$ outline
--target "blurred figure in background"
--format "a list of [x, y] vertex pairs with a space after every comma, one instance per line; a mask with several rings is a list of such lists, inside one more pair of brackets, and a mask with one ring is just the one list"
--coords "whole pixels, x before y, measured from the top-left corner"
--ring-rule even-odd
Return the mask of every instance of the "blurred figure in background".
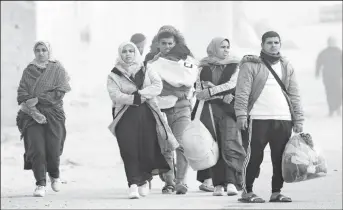
[[145, 35], [144, 35], [140, 33], [137, 33], [133, 35], [132, 36], [130, 40], [132, 42], [136, 45], [141, 55], [143, 55], [145, 46], [146, 44], [146, 39]]
[[60, 191], [60, 187], [61, 183], [59, 165], [64, 143], [66, 136], [65, 119], [65, 115], [63, 107], [63, 99], [65, 94], [71, 90], [67, 73], [61, 63], [55, 60], [51, 59], [51, 49], [48, 42], [38, 41], [34, 46], [35, 59], [30, 63], [24, 71], [19, 85], [17, 99], [18, 103], [21, 107], [17, 117], [17, 125], [24, 141], [25, 150], [24, 159], [25, 164], [23, 169], [28, 170], [32, 169], [36, 180], [36, 188], [33, 195], [37, 197], [44, 197], [46, 192], [46, 173], [48, 172], [51, 182], [52, 189], [56, 192]]
[[316, 65], [316, 70], [315, 74], [316, 78], [319, 78], [322, 72], [323, 83], [324, 83], [329, 111], [329, 116], [332, 116], [335, 112], [339, 115], [341, 115], [342, 95], [342, 50], [338, 47], [337, 40], [333, 37], [328, 37], [328, 45], [326, 49], [322, 50], [319, 54], [317, 58]]

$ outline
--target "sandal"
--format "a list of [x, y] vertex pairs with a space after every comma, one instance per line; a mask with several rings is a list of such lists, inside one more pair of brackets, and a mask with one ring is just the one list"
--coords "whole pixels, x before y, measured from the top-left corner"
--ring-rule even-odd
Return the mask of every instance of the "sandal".
[[250, 196], [238, 199], [238, 201], [245, 203], [263, 203], [266, 201], [264, 200], [255, 194], [253, 194]]
[[278, 195], [274, 198], [269, 200], [269, 202], [292, 202], [292, 199], [281, 194]]
[[188, 190], [188, 186], [185, 184], [176, 184], [175, 188], [176, 194], [186, 194]]
[[171, 185], [167, 185], [163, 187], [162, 190], [162, 194], [171, 194], [175, 191], [175, 187]]
[[214, 186], [209, 186], [205, 184], [201, 184], [199, 187], [199, 190], [207, 192], [214, 192]]

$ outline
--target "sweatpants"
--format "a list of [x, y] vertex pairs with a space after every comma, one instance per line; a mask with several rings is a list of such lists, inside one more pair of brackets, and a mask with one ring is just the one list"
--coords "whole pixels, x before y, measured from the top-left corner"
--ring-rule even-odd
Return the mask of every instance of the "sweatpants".
[[[184, 150], [182, 146], [182, 137], [184, 130], [191, 122], [191, 108], [188, 106], [184, 107], [179, 107], [163, 110], [167, 117], [168, 123], [176, 139], [180, 145], [176, 150], [175, 155], [176, 153], [176, 161], [175, 168], [175, 172], [173, 167], [171, 170], [164, 174], [166, 185], [174, 185], [174, 176], [176, 184], [187, 184], [187, 176], [188, 168], [189, 164], [187, 159], [184, 154]], [[170, 157], [168, 161], [172, 163], [174, 162], [174, 157], [173, 153], [170, 153]]]
[[[214, 104], [212, 104], [213, 118], [216, 130], [217, 136], [216, 140], [217, 140], [218, 145], [220, 153], [219, 154], [219, 158], [216, 164], [209, 169], [210, 175], [212, 179], [213, 186], [221, 186], [225, 187], [228, 183], [235, 184], [240, 184], [236, 182], [236, 170], [227, 164], [224, 158], [229, 158], [230, 154], [227, 154], [227, 149], [230, 138], [232, 138], [232, 126], [236, 127], [236, 123], [232, 117], [227, 115], [222, 109]], [[203, 111], [200, 120], [209, 131], [215, 138], [215, 134], [210, 114], [208, 106], [206, 106]], [[201, 171], [202, 175], [208, 175], [206, 171]]]
[[250, 120], [249, 126], [247, 130], [242, 131], [242, 138], [244, 147], [247, 149], [247, 155], [243, 165], [243, 176], [242, 187], [244, 193], [248, 193], [253, 192], [253, 185], [255, 178], [259, 177], [260, 166], [263, 160], [265, 146], [269, 143], [271, 153], [271, 157], [273, 169], [272, 184], [272, 192], [280, 192], [283, 186], [284, 181], [282, 175], [282, 157], [286, 144], [290, 138], [292, 133], [292, 125], [291, 121], [277, 120], [259, 120]]
[[66, 135], [66, 131], [64, 121], [55, 121], [50, 123], [54, 125], [44, 124], [40, 124], [36, 123], [33, 125], [27, 128], [26, 136], [27, 148], [27, 157], [30, 163], [32, 163], [32, 168], [36, 181], [36, 185], [46, 186], [46, 173], [48, 172], [49, 176], [55, 178], [59, 178], [60, 173], [59, 169], [60, 161], [60, 156], [62, 153], [65, 135]]

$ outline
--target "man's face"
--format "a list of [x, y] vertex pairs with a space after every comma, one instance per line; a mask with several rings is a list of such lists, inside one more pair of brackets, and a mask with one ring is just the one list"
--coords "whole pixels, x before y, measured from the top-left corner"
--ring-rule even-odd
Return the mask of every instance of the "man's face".
[[175, 43], [176, 45], [175, 40], [173, 36], [172, 37], [166, 38], [161, 38], [158, 43], [159, 48], [161, 53], [164, 55], [168, 53], [175, 45]]
[[267, 52], [267, 53], [274, 54], [278, 54], [280, 50], [281, 46], [280, 39], [277, 37], [267, 37], [265, 41], [262, 45], [263, 50]]

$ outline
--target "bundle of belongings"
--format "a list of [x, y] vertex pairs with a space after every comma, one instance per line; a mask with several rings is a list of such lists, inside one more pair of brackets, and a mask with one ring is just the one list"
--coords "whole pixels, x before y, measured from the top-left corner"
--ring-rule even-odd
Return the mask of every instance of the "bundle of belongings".
[[[196, 81], [198, 74], [198, 68], [196, 60], [190, 56], [190, 52], [186, 45], [176, 44], [164, 57], [160, 57], [154, 62], [147, 66], [157, 72], [163, 81], [164, 90], [169, 87], [175, 90], [189, 90], [188, 95], [184, 98], [189, 99], [193, 98], [194, 89], [194, 84]], [[179, 98], [173, 95], [161, 95], [157, 97], [158, 104], [161, 109], [166, 109], [174, 107], [176, 103]]]
[[284, 151], [282, 159], [282, 174], [285, 182], [288, 183], [298, 182], [325, 176], [327, 172], [327, 167], [326, 162], [324, 158], [314, 146], [311, 135], [307, 133], [302, 133], [293, 135], [287, 144]]

